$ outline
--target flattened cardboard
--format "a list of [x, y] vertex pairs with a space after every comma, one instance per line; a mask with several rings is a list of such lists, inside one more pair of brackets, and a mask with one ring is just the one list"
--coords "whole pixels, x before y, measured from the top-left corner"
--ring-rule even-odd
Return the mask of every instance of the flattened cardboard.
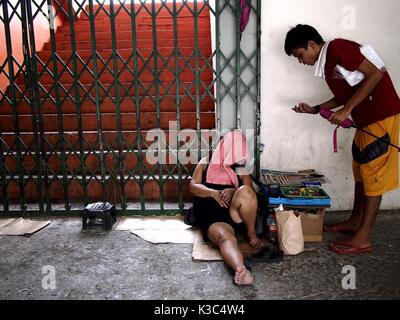
[[193, 235], [195, 228], [187, 225], [183, 222], [183, 216], [159, 216], [155, 217], [122, 217], [114, 229], [122, 231], [128, 230], [142, 239], [155, 244], [164, 243], [193, 243]]
[[26, 235], [30, 235], [36, 232], [50, 224], [51, 220], [41, 221], [33, 220], [21, 218], [15, 218], [11, 219], [0, 219], [0, 235], [8, 235], [13, 236]]
[[156, 217], [121, 217], [114, 228], [114, 230], [118, 230], [122, 231], [129, 230], [186, 230], [192, 227], [187, 225], [183, 222], [183, 216], [160, 216]]
[[176, 230], [146, 229], [148, 230], [138, 229], [134, 229], [129, 231], [138, 236], [142, 239], [149, 242], [156, 244], [165, 243], [176, 243], [189, 244], [193, 243], [194, 229]]

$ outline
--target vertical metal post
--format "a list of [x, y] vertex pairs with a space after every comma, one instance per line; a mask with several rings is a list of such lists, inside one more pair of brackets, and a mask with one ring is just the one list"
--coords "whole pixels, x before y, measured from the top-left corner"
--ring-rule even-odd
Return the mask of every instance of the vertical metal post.
[[179, 65], [178, 44], [179, 46], [178, 40], [178, 36], [177, 9], [176, 0], [173, 0], [173, 12], [174, 34], [174, 62], [175, 66], [174, 70], [175, 84], [175, 98], [177, 117], [177, 144], [176, 142], [177, 150], [177, 156], [178, 176], [179, 208], [181, 211], [184, 207], [183, 200], [183, 192], [182, 169], [182, 164], [179, 159], [180, 139], [181, 135], [180, 112], [180, 94]]
[[82, 182], [80, 182], [83, 190], [83, 196], [84, 208], [88, 203], [88, 195], [87, 188], [86, 173], [85, 156], [83, 142], [84, 144], [83, 133], [82, 121], [81, 104], [81, 99], [79, 91], [78, 67], [77, 62], [77, 55], [78, 55], [76, 46], [75, 27], [74, 22], [75, 24], [75, 12], [74, 12], [72, 0], [68, 0], [68, 21], [69, 21], [72, 57], [74, 82], [73, 81], [74, 93], [74, 103], [76, 107], [77, 114], [78, 134], [79, 153], [80, 163], [79, 168], [82, 175]]
[[[115, 26], [115, 22], [114, 1], [112, 0], [110, 2], [110, 18], [112, 41], [112, 49], [113, 67], [114, 83], [116, 110], [117, 117], [116, 118], [117, 132], [118, 154], [118, 167], [120, 178], [120, 184], [122, 199], [121, 207], [123, 212], [126, 210], [126, 201], [124, 187], [124, 158], [122, 150], [122, 134], [120, 102], [119, 83], [119, 78], [117, 50], [117, 43]], [[114, 151], [113, 156], [112, 174], [115, 175], [114, 168]], [[131, 31], [134, 32], [134, 30]]]
[[241, 99], [240, 90], [241, 92], [240, 81], [241, 74], [240, 67], [240, 62], [241, 58], [240, 55], [241, 49], [240, 45], [241, 39], [240, 24], [241, 11], [240, 4], [240, 0], [236, 0], [235, 21], [236, 36], [235, 55], [235, 90], [236, 122], [236, 129], [241, 129]]
[[95, 23], [94, 21], [95, 17], [93, 5], [93, 1], [89, 1], [89, 17], [90, 23], [91, 41], [91, 45], [93, 64], [94, 83], [95, 89], [96, 98], [95, 99], [96, 103], [97, 123], [98, 128], [99, 150], [100, 152], [99, 157], [101, 176], [101, 183], [103, 192], [103, 196], [105, 193], [105, 169], [104, 162], [105, 164], [104, 153], [104, 147], [103, 143], [104, 138], [103, 136], [102, 121], [102, 117], [100, 103], [99, 78], [97, 60], [96, 37]]
[[257, 0], [257, 66], [256, 64], [257, 72], [257, 91], [256, 114], [256, 132], [255, 137], [256, 141], [255, 145], [256, 167], [256, 181], [260, 181], [260, 142], [261, 120], [261, 103], [260, 99], [261, 87], [261, 11], [261, 0]]
[[145, 209], [144, 189], [143, 170], [144, 165], [143, 160], [142, 140], [141, 131], [141, 111], [140, 104], [139, 85], [138, 64], [138, 60], [136, 26], [136, 22], [135, 1], [131, 0], [131, 19], [132, 41], [133, 58], [134, 68], [135, 95], [136, 117], [136, 132], [137, 154], [140, 178], [139, 176], [139, 180], [140, 199], [141, 207], [141, 212], [144, 213]]
[[3, 4], [4, 26], [6, 40], [7, 60], [9, 77], [10, 83], [9, 89], [11, 94], [12, 110], [13, 114], [13, 124], [15, 136], [16, 146], [16, 162], [18, 175], [19, 177], [18, 182], [20, 193], [20, 206], [23, 213], [26, 209], [25, 201], [24, 178], [24, 171], [21, 163], [22, 159], [21, 150], [21, 142], [19, 122], [17, 110], [15, 83], [14, 59], [12, 47], [11, 32], [10, 25], [10, 21], [8, 11], [8, 3], [7, 1]]
[[54, 85], [55, 89], [56, 99], [57, 117], [59, 133], [59, 141], [61, 148], [61, 167], [63, 178], [63, 183], [62, 181], [65, 207], [68, 212], [70, 208], [68, 193], [68, 181], [66, 161], [65, 148], [64, 131], [63, 122], [60, 93], [59, 86], [59, 76], [57, 59], [56, 54], [56, 46], [54, 26], [54, 22], [53, 7], [52, 0], [47, 0], [48, 11], [49, 17], [48, 17], [50, 33], [51, 52], [51, 58], [53, 66], [54, 75], [53, 75], [55, 83]]
[[[160, 80], [159, 79], [158, 55], [157, 32], [157, 26], [156, 22], [157, 14], [156, 9], [155, 0], [152, 0], [152, 15], [153, 47], [154, 68], [153, 72], [154, 76], [154, 80], [156, 99], [157, 124], [157, 126], [159, 128], [158, 139], [158, 143], [162, 142], [160, 131], [161, 127], [160, 100], [159, 85]], [[163, 177], [163, 165], [162, 161], [159, 165], [159, 177], [160, 199], [160, 210], [163, 211], [164, 209], [164, 189], [163, 191], [164, 186]], [[162, 154], [165, 150], [160, 149], [159, 157], [161, 152], [161, 159], [163, 159]]]
[[216, 41], [216, 96], [217, 104], [216, 102], [217, 112], [217, 128], [216, 137], [219, 137], [221, 135], [222, 127], [222, 104], [220, 90], [221, 92], [221, 59], [220, 26], [220, 0], [215, 0], [215, 7]]
[[198, 146], [197, 151], [197, 160], [200, 161], [201, 157], [201, 121], [200, 116], [201, 118], [200, 99], [200, 82], [199, 61], [198, 28], [198, 16], [199, 14], [197, 8], [197, 0], [194, 0], [194, 34], [195, 56], [195, 81], [196, 115], [196, 122], [197, 142]]
[[[39, 185], [40, 202], [39, 207], [41, 213], [49, 213], [51, 210], [51, 204], [48, 195], [48, 188], [49, 186], [47, 164], [45, 163], [46, 155], [43, 118], [40, 100], [40, 93], [38, 85], [36, 54], [34, 24], [34, 20], [32, 14], [32, 10], [30, 1], [21, 1], [21, 11], [24, 15], [26, 12], [25, 20], [23, 17], [22, 22], [27, 21], [27, 26], [23, 26], [23, 30], [29, 30], [29, 42], [26, 41], [27, 45], [26, 50], [30, 49], [30, 53], [28, 53], [29, 59], [29, 66], [28, 77], [30, 81], [31, 98], [32, 96], [31, 104], [33, 107], [33, 113], [36, 114], [33, 118], [34, 123], [33, 127], [34, 131], [39, 133], [40, 141], [35, 135], [35, 149], [37, 141], [39, 144], [36, 154], [37, 159], [41, 162], [37, 171], [38, 187]], [[44, 184], [44, 198], [42, 194], [42, 181]], [[44, 200], [46, 203], [46, 208], [44, 208]]]
[[215, 64], [216, 78], [215, 87], [217, 114], [217, 137], [221, 136], [220, 135], [222, 124], [222, 112], [221, 107], [222, 107], [220, 95], [221, 87], [221, 52], [220, 45], [221, 47], [220, 32], [220, 26], [219, 19], [220, 21], [219, 2], [221, 0], [215, 0]]

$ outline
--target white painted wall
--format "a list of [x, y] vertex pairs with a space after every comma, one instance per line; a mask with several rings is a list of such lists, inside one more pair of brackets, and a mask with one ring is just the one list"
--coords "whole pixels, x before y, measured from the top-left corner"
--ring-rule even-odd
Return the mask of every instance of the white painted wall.
[[[339, 150], [337, 154], [333, 153], [332, 136], [334, 127], [318, 116], [297, 114], [290, 109], [299, 102], [314, 104], [328, 100], [332, 95], [324, 80], [313, 77], [314, 68], [300, 65], [295, 58], [286, 56], [283, 48], [285, 36], [289, 29], [299, 23], [313, 25], [326, 40], [342, 37], [362, 43], [370, 43], [385, 61], [397, 91], [400, 95], [400, 18], [400, 1], [396, 0], [322, 0], [262, 0], [262, 21], [261, 118], [262, 122], [261, 133], [261, 141], [266, 147], [261, 156], [261, 167], [279, 170], [294, 170], [314, 168], [324, 174], [331, 182], [323, 186], [332, 198], [332, 210], [347, 210], [352, 208], [354, 183], [351, 166], [352, 162], [351, 147], [354, 129], [339, 129], [338, 134]], [[400, 189], [384, 196], [381, 208], [386, 209], [400, 208]]]

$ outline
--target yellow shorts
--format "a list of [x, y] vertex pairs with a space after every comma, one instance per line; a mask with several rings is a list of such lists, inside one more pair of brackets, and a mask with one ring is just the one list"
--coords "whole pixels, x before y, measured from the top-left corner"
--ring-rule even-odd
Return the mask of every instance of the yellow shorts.
[[[397, 149], [388, 145], [369, 135], [357, 129], [354, 137], [353, 146], [353, 171], [355, 182], [363, 182], [365, 195], [370, 196], [378, 196], [390, 191], [397, 189], [399, 185], [399, 153]], [[374, 123], [364, 128], [364, 130], [373, 134], [378, 137], [383, 137], [383, 139], [395, 145], [399, 146], [399, 124], [400, 116], [399, 114]]]

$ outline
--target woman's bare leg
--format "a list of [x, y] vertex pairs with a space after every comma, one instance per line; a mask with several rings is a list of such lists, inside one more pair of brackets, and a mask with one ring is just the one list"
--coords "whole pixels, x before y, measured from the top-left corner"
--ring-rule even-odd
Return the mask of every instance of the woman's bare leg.
[[242, 252], [240, 251], [235, 233], [232, 227], [224, 222], [218, 222], [211, 225], [208, 230], [208, 236], [210, 240], [218, 246], [222, 257], [225, 263], [235, 271], [235, 275], [234, 280], [236, 284], [241, 285], [248, 285], [253, 283], [253, 277], [250, 271], [246, 269]]
[[246, 226], [247, 230], [247, 234], [249, 241], [250, 245], [255, 248], [260, 248], [264, 247], [267, 243], [257, 237], [256, 230], [256, 218], [258, 205], [256, 193], [250, 187], [246, 186], [242, 186], [237, 190], [232, 199], [230, 207], [230, 213], [232, 220], [238, 223], [244, 222]]

